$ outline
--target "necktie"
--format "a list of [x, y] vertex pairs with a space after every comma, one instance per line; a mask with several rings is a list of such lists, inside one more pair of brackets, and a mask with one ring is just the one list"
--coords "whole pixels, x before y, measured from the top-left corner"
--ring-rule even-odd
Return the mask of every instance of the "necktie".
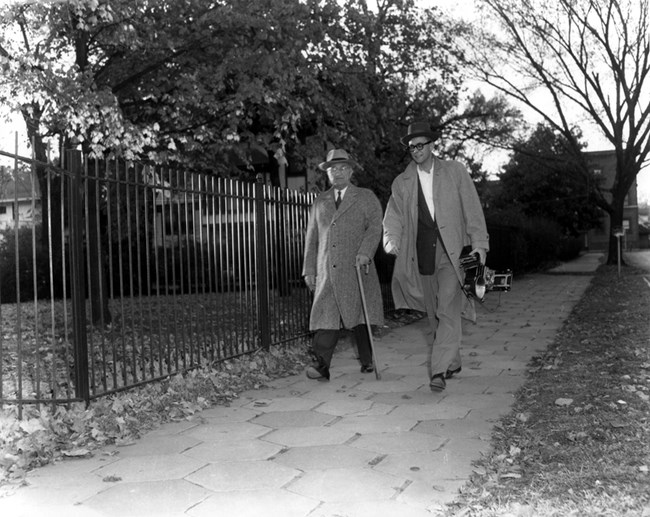
[[339, 206], [342, 200], [341, 197], [341, 190], [338, 190], [337, 192], [337, 196], [335, 202], [336, 209], [338, 209]]

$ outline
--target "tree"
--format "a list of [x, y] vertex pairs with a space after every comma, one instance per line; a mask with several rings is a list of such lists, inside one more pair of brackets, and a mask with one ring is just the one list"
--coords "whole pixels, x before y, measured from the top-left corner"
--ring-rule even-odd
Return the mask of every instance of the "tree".
[[[583, 176], [576, 172], [580, 166], [579, 159], [572, 152], [572, 146], [560, 133], [543, 124], [539, 124], [530, 136], [516, 145], [515, 150], [499, 177], [500, 183], [499, 198], [494, 201], [494, 209], [512, 209], [532, 218], [539, 217], [557, 223], [565, 237], [576, 237], [599, 224], [600, 212], [594, 201], [596, 181], [592, 174], [591, 180], [587, 182], [583, 181]], [[579, 135], [575, 135], [576, 141], [580, 141]]]
[[[642, 166], [647, 162], [650, 149], [650, 0], [557, 0], [553, 2], [534, 2], [530, 0], [479, 0], [484, 10], [481, 27], [475, 27], [474, 37], [468, 44], [467, 64], [479, 79], [531, 109], [539, 117], [563, 135], [577, 155], [581, 147], [572, 131], [576, 124], [588, 122], [614, 147], [617, 161], [615, 181], [610, 190], [598, 190], [596, 202], [610, 217], [611, 227], [622, 226], [624, 200]], [[615, 263], [617, 258], [617, 239], [610, 235], [608, 263]], [[586, 179], [589, 171], [584, 156], [580, 163], [579, 173]], [[493, 16], [495, 25], [486, 22], [489, 16]]]

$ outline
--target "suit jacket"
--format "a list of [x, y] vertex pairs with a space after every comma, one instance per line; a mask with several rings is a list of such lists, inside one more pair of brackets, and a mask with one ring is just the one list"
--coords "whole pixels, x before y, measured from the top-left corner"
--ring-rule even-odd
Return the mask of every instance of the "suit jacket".
[[[459, 259], [463, 246], [479, 247], [489, 250], [489, 238], [482, 208], [474, 185], [465, 166], [459, 162], [443, 160], [434, 157], [433, 197], [435, 210], [435, 216], [442, 241], [456, 272], [461, 287], [464, 281]], [[399, 248], [399, 253], [396, 259], [392, 282], [392, 293], [396, 308], [409, 308], [424, 311], [423, 293], [418, 270], [416, 247], [418, 199], [418, 176], [416, 163], [411, 161], [403, 173], [396, 177], [392, 185], [391, 194], [383, 221], [383, 241], [385, 248], [392, 240]], [[468, 308], [472, 319], [473, 306]]]
[[[310, 330], [327, 329], [339, 329], [341, 320], [346, 329], [365, 323], [355, 265], [357, 254], [362, 254], [372, 259], [381, 240], [382, 226], [382, 211], [380, 203], [372, 191], [350, 185], [337, 211], [335, 205], [333, 187], [317, 197], [310, 211], [304, 254], [303, 275], [316, 275], [316, 285], [309, 326]], [[383, 307], [378, 277], [374, 263], [371, 262], [368, 275], [361, 269], [370, 322], [377, 325], [383, 324]]]

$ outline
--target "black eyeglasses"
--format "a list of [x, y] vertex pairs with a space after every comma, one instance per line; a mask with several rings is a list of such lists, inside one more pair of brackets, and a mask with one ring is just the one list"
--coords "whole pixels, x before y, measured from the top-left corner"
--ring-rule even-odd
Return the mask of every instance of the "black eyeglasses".
[[409, 152], [420, 151], [424, 148], [424, 146], [429, 144], [433, 142], [431, 141], [427, 141], [427, 142], [415, 144], [413, 145], [408, 145], [407, 148]]

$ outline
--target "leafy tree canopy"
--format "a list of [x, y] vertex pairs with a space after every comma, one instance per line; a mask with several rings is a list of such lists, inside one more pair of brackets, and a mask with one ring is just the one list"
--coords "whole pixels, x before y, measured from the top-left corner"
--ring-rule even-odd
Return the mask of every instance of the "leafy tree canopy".
[[157, 161], [177, 160], [193, 168], [226, 173], [235, 150], [244, 160], [253, 142], [279, 157], [289, 154], [296, 165], [311, 170], [331, 146], [347, 147], [364, 166], [358, 182], [386, 186], [403, 165], [406, 155], [397, 143], [413, 119], [428, 119], [455, 140], [441, 140], [440, 151], [462, 157], [467, 141], [491, 141], [508, 133], [519, 115], [501, 100], [487, 100], [476, 94], [464, 105], [463, 76], [459, 64], [463, 55], [453, 36], [465, 29], [444, 18], [438, 10], [417, 8], [412, 0], [383, 0], [371, 9], [365, 0], [213, 0], [72, 0], [14, 4], [0, 9], [0, 69], [0, 99], [23, 113], [30, 135], [38, 145], [42, 138], [56, 136], [99, 156], [113, 155]]
[[[529, 217], [541, 217], [547, 220], [556, 222], [567, 236], [574, 237], [587, 230], [597, 226], [601, 213], [594, 201], [594, 195], [597, 185], [596, 177], [591, 176], [591, 181], [585, 181], [582, 175], [576, 172], [580, 167], [580, 160], [572, 151], [572, 146], [562, 134], [547, 125], [540, 124], [527, 139], [520, 141], [510, 159], [499, 176], [500, 182], [498, 198], [494, 200], [494, 208], [517, 210]], [[576, 141], [580, 141], [580, 133], [576, 129], [575, 136]]]

